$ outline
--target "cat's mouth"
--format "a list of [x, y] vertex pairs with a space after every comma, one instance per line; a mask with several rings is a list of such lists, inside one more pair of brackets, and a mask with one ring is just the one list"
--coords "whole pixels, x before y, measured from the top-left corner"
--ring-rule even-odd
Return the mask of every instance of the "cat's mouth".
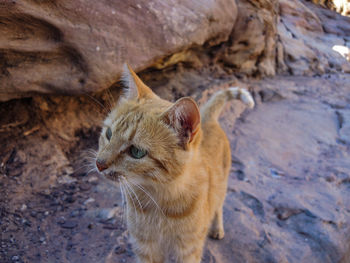
[[105, 173], [104, 176], [108, 179], [112, 180], [113, 181], [119, 181], [119, 179], [121, 175], [119, 173], [115, 172], [112, 171], [112, 172]]

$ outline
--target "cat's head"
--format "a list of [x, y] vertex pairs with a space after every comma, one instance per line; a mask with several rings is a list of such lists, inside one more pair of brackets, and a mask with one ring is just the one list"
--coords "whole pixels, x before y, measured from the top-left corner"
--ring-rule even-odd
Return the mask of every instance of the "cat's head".
[[143, 83], [129, 66], [125, 64], [123, 79], [127, 87], [126, 94], [120, 98], [115, 107], [104, 121], [102, 131], [99, 140], [99, 147], [96, 159], [96, 166], [99, 171], [104, 173], [108, 178], [116, 181], [123, 177], [138, 183], [143, 184], [158, 182], [163, 183], [173, 180], [182, 173], [199, 138], [198, 133], [200, 129], [200, 115], [196, 103], [190, 98], [183, 98], [174, 103], [163, 100], [153, 93], [151, 89]]

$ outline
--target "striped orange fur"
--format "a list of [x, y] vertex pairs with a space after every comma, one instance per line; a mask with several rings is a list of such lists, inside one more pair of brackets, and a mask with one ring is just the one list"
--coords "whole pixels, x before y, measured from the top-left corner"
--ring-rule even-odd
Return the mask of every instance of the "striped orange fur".
[[199, 110], [196, 103], [189, 97], [183, 98], [174, 103], [169, 102], [158, 97], [138, 77], [127, 64], [123, 77], [128, 89], [104, 122], [99, 142], [99, 148], [96, 160], [97, 168], [110, 179], [119, 182], [126, 199], [127, 226], [133, 241], [133, 246], [139, 262], [152, 263], [168, 262], [170, 258], [180, 263], [200, 263], [204, 243], [208, 234], [215, 239], [224, 238], [223, 217], [222, 212], [227, 186], [227, 180], [231, 164], [231, 158], [229, 142], [217, 119], [225, 102], [232, 99], [239, 99], [253, 108], [254, 102], [248, 91], [238, 88], [231, 88], [217, 93]]

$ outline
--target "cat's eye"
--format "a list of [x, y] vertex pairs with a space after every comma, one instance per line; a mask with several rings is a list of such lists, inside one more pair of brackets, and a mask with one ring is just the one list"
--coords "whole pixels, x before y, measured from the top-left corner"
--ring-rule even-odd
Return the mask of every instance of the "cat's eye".
[[106, 137], [109, 141], [111, 139], [112, 135], [112, 130], [108, 127], [106, 131]]
[[144, 157], [147, 153], [147, 151], [140, 149], [132, 145], [130, 148], [130, 153], [131, 157], [135, 158], [136, 159], [140, 159]]

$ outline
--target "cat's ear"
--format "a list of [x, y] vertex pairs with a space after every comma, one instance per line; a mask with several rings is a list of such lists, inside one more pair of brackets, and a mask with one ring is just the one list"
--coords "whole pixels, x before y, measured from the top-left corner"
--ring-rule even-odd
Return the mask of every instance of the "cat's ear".
[[200, 115], [198, 107], [195, 101], [189, 97], [185, 97], [180, 99], [169, 109], [163, 114], [163, 119], [165, 123], [174, 128], [180, 140], [181, 144], [185, 149], [188, 143], [192, 142], [199, 129], [200, 125]]
[[156, 97], [156, 96], [148, 86], [147, 87], [126, 62], [123, 66], [123, 73], [121, 79], [122, 77], [123, 84], [127, 87], [125, 96], [127, 99], [131, 99], [148, 98]]

